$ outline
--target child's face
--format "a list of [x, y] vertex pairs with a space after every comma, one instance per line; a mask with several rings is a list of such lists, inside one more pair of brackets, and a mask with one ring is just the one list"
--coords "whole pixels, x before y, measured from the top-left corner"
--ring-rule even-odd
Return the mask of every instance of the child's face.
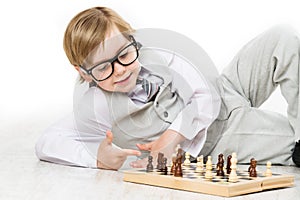
[[[137, 78], [140, 70], [140, 64], [136, 59], [131, 65], [125, 66], [116, 61], [112, 64], [114, 70], [112, 74], [108, 79], [101, 81], [97, 82], [98, 86], [103, 89], [107, 91], [114, 92], [130, 92], [135, 87]], [[130, 41], [121, 34], [117, 28], [114, 28], [110, 34], [105, 38], [104, 46], [101, 44], [92, 57], [93, 63], [100, 63], [104, 61], [108, 60], [114, 57], [120, 53], [119, 59], [124, 54], [119, 52], [133, 41]], [[131, 47], [131, 51], [135, 51], [135, 49]], [[127, 52], [127, 50], [124, 51]]]

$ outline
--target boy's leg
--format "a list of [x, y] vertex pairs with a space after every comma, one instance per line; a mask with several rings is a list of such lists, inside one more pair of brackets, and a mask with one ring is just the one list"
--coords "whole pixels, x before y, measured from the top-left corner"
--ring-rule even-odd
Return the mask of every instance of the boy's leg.
[[225, 129], [221, 138], [213, 150], [210, 154], [214, 159], [218, 159], [218, 154], [222, 153], [227, 156], [233, 152], [237, 152], [239, 163], [249, 163], [251, 158], [253, 157], [257, 160], [259, 164], [265, 164], [268, 160], [275, 164], [283, 164], [288, 165], [293, 164], [291, 158], [292, 150], [295, 144], [294, 141], [294, 133], [286, 117], [278, 113], [262, 110], [247, 106], [240, 107], [233, 110], [228, 120], [226, 120]]
[[[251, 155], [255, 156], [262, 161], [274, 157], [276, 162], [280, 162], [283, 164], [288, 164], [288, 158], [291, 157], [293, 147], [295, 146], [295, 140], [300, 139], [300, 131], [299, 127], [300, 123], [299, 86], [299, 62], [300, 48], [299, 35], [289, 27], [279, 26], [271, 29], [252, 40], [243, 48], [225, 70], [221, 76], [224, 88], [224, 102], [228, 111], [227, 127], [221, 139], [214, 150], [214, 152], [222, 149], [229, 145], [234, 145], [239, 154], [239, 158], [246, 159], [245, 155]], [[268, 98], [278, 85], [280, 85], [281, 92], [288, 104], [287, 114], [289, 123], [281, 117], [274, 113], [266, 112], [256, 109]]]

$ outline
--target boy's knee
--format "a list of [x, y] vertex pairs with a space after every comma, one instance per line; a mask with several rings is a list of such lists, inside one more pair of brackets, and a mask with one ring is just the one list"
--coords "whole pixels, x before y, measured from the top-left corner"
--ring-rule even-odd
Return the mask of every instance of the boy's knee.
[[295, 40], [299, 41], [299, 34], [295, 28], [290, 25], [286, 24], [281, 24], [274, 26], [269, 29], [266, 34], [270, 37], [272, 38], [276, 38], [277, 40], [292, 41], [294, 42]]

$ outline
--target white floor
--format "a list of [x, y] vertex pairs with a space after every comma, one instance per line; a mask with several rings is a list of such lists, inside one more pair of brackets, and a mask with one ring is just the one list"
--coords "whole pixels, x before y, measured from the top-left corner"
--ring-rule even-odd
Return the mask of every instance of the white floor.
[[[56, 119], [60, 115], [53, 115], [43, 116], [36, 114], [24, 117], [20, 116], [15, 118], [13, 122], [9, 120], [0, 120], [3, 122], [0, 127], [0, 199], [10, 200], [9, 199], [33, 200], [48, 199], [90, 199], [136, 199], [140, 200], [149, 199], [228, 199], [226, 198], [182, 191], [129, 183], [122, 181], [122, 172], [103, 170], [64, 166], [39, 161], [35, 156], [34, 151], [34, 145], [41, 131]], [[284, 173], [290, 173], [295, 175], [295, 186], [290, 188], [269, 191], [235, 197], [231, 199], [249, 200], [272, 199], [295, 200], [300, 199], [300, 168], [290, 167], [273, 167], [273, 172]]]

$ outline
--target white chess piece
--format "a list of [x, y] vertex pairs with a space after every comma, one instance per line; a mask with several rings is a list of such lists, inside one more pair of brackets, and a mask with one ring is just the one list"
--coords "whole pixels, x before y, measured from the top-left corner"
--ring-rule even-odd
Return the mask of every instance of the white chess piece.
[[178, 152], [178, 151], [181, 147], [180, 143], [179, 145], [178, 143], [175, 149], [176, 155]]
[[185, 158], [184, 165], [189, 166], [190, 164], [190, 153], [188, 152], [185, 153]]
[[269, 160], [267, 163], [267, 169], [265, 175], [266, 176], [268, 177], [272, 176], [271, 166], [272, 164]]
[[233, 182], [233, 183], [238, 181], [237, 172], [236, 174], [237, 168], [237, 156], [235, 152], [232, 153], [231, 164], [231, 173], [229, 175], [229, 180], [227, 181], [232, 182]]
[[197, 158], [197, 165], [196, 172], [199, 173], [203, 173], [204, 171], [204, 170], [203, 155], [202, 155], [198, 157]]
[[205, 178], [208, 179], [212, 179], [213, 178], [212, 173], [212, 163], [211, 156], [208, 156], [208, 159], [206, 163], [206, 169]]

